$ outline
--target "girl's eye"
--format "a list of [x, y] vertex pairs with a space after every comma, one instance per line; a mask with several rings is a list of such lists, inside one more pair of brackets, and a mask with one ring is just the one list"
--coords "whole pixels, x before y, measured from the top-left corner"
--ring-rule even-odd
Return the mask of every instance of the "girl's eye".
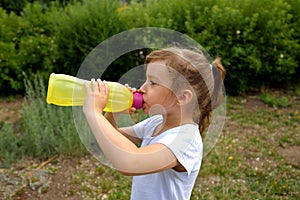
[[152, 81], [149, 80], [145, 82], [145, 85], [150, 86], [148, 87], [159, 85], [159, 84], [153, 81]]
[[152, 85], [156, 85], [156, 83], [152, 81], [149, 81], [149, 84]]

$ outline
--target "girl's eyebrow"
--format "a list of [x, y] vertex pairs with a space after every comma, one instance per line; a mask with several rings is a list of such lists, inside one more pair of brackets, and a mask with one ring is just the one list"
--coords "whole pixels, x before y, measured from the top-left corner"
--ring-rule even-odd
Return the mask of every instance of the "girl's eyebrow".
[[147, 75], [147, 78], [157, 80], [159, 80], [159, 78], [155, 76], [151, 75]]

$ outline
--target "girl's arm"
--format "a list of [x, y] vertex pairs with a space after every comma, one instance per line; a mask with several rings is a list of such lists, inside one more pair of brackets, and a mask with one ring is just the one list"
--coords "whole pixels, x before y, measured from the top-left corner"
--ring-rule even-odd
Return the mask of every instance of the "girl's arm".
[[178, 166], [178, 162], [175, 156], [169, 148], [162, 144], [155, 144], [139, 148], [115, 128], [102, 114], [102, 112], [108, 100], [109, 89], [107, 83], [104, 82], [92, 80], [92, 88], [89, 88], [88, 84], [86, 84], [86, 96], [85, 103], [83, 107], [83, 111], [98, 143], [105, 155], [111, 162], [116, 169], [127, 175], [137, 175], [151, 173], [160, 171]]
[[116, 129], [122, 134], [126, 137], [132, 142], [136, 145], [140, 144], [141, 143], [141, 139], [138, 138], [135, 133], [133, 128], [131, 127], [125, 127], [119, 128], [117, 124], [118, 122], [119, 117], [121, 113], [115, 113], [107, 112], [106, 114], [105, 112], [105, 117], [115, 129]]

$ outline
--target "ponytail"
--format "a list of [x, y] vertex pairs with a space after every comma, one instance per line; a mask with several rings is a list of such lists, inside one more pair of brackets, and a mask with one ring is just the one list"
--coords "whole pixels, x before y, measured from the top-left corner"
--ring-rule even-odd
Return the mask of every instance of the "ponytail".
[[213, 65], [212, 69], [214, 81], [214, 87], [213, 91], [211, 95], [211, 105], [212, 109], [214, 109], [219, 106], [222, 101], [223, 97], [223, 93], [222, 88], [223, 82], [225, 78], [225, 74], [226, 74], [225, 70], [221, 63], [221, 58], [217, 57], [213, 62], [212, 65]]
[[218, 107], [221, 103], [223, 99], [223, 94], [222, 87], [225, 76], [226, 73], [224, 68], [221, 63], [221, 58], [218, 57], [213, 61], [212, 66], [212, 71], [213, 75], [214, 83], [213, 91], [211, 92], [211, 96], [207, 105], [204, 109], [200, 107], [200, 109], [199, 128], [201, 135], [210, 124], [210, 117], [211, 119], [212, 110]]

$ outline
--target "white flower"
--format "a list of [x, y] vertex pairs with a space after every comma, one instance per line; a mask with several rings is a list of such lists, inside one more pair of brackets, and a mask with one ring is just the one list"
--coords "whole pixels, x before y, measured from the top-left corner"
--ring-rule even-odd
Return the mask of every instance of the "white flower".
[[236, 33], [238, 35], [242, 32], [239, 30], [237, 30]]
[[284, 58], [284, 55], [282, 54], [280, 54], [280, 58]]

